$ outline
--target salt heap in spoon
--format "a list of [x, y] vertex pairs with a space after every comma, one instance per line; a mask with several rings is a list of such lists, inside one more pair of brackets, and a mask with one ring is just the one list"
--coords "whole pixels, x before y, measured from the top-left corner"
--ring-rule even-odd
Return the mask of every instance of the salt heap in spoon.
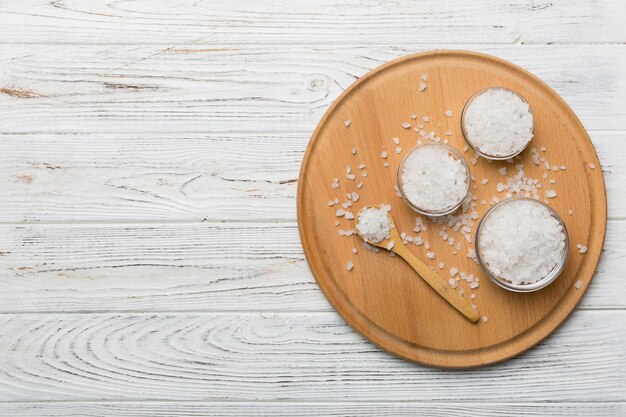
[[465, 135], [470, 145], [485, 156], [500, 159], [514, 156], [522, 151], [532, 139], [533, 133], [533, 116], [529, 104], [517, 94], [509, 90], [497, 88], [490, 88], [471, 99], [464, 111], [462, 122]]
[[356, 227], [359, 234], [364, 240], [366, 242], [378, 243], [389, 238], [392, 227], [388, 214], [391, 209], [390, 206], [382, 204], [380, 208], [376, 207], [368, 207], [361, 210], [358, 215]]
[[407, 155], [400, 167], [400, 177], [399, 181], [401, 190], [406, 198], [415, 208], [428, 214], [435, 214], [458, 206], [466, 197], [468, 190], [468, 168], [460, 159], [452, 156], [452, 148], [442, 144], [429, 144], [417, 147]]
[[537, 201], [524, 199], [508, 200], [495, 207], [492, 212], [485, 217], [480, 227], [478, 238], [478, 247], [483, 264], [494, 276], [502, 278], [514, 284], [531, 284], [541, 280], [550, 274], [562, 260], [566, 243], [566, 237], [564, 229], [558, 219], [553, 216], [549, 209]]

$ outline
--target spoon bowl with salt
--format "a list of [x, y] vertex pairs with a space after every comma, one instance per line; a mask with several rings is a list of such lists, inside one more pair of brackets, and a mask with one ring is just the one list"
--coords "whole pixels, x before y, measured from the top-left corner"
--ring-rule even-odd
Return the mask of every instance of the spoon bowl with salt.
[[389, 213], [390, 207], [385, 205], [377, 206], [371, 205], [361, 208], [354, 220], [356, 233], [367, 243], [388, 250], [392, 250], [406, 261], [420, 276], [430, 286], [451, 305], [470, 321], [474, 323], [478, 321], [480, 317], [478, 311], [474, 310], [468, 301], [460, 295], [442, 278], [410, 252], [408, 248], [404, 245], [400, 236]]

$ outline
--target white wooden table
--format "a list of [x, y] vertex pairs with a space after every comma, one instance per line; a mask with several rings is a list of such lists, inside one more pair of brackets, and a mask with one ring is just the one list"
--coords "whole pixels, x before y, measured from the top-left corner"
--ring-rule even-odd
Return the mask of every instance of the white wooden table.
[[[620, 0], [409, 1], [324, 0], [320, 1], [155, 1], [0, 0], [0, 416], [294, 415], [565, 416], [626, 416], [626, 95], [626, 2]], [[296, 228], [295, 199], [298, 169], [310, 134], [330, 102], [359, 76], [386, 61], [408, 53], [441, 47], [477, 50], [500, 56], [527, 68], [550, 84], [574, 109], [591, 134], [603, 164], [609, 198], [609, 222], [604, 256], [590, 290], [568, 322], [540, 346], [503, 364], [465, 373], [430, 369], [393, 358], [354, 333], [331, 308], [318, 289], [304, 259]]]

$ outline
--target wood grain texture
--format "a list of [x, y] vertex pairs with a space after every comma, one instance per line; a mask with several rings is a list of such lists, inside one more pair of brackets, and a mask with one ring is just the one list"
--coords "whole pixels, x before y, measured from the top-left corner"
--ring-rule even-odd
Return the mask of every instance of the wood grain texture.
[[455, 402], [451, 401], [439, 402], [400, 402], [396, 403], [356, 402], [341, 402], [327, 403], [299, 401], [295, 402], [200, 402], [196, 401], [174, 402], [153, 401], [149, 402], [112, 402], [24, 402], [0, 404], [0, 411], [13, 417], [40, 417], [44, 415], [50, 417], [117, 417], [121, 416], [134, 417], [238, 417], [250, 415], [274, 417], [291, 417], [295, 415], [303, 417], [381, 417], [412, 416], [447, 417], [461, 415], [467, 417], [544, 417], [548, 416], [557, 417], [605, 417], [620, 416], [626, 414], [626, 405], [622, 403], [500, 403]]
[[177, 43], [203, 40], [218, 43], [247, 43], [271, 45], [295, 45], [304, 43], [347, 44], [393, 44], [401, 40], [414, 43], [431, 42], [465, 43], [470, 42], [515, 43], [543, 43], [618, 42], [626, 40], [626, 32], [619, 17], [626, 15], [624, 3], [618, 0], [573, 0], [565, 2], [518, 0], [504, 3], [483, 1], [476, 2], [423, 0], [418, 3], [408, 0], [388, 2], [352, 0], [348, 1], [328, 0], [314, 2], [296, 1], [231, 2], [224, 0], [171, 2], [164, 0], [145, 2], [140, 0], [126, 1], [85, 2], [77, 0], [53, 1], [32, 0], [26, 1], [12, 0], [1, 3], [0, 19], [7, 22], [0, 28], [0, 39], [6, 42], [103, 43]]
[[[326, 46], [292, 47], [278, 51], [273, 47], [220, 47], [213, 44], [176, 46], [162, 45], [147, 46], [5, 45], [0, 49], [0, 105], [6, 108], [0, 115], [0, 131], [4, 133], [65, 132], [71, 133], [122, 132], [157, 132], [162, 134], [180, 132], [212, 133], [311, 132], [326, 109], [341, 92], [366, 72], [392, 59], [417, 51], [450, 46], [398, 43], [395, 47], [379, 46], [360, 47]], [[561, 94], [590, 130], [626, 130], [626, 110], [622, 104], [626, 99], [626, 45], [542, 46], [531, 47], [467, 45], [466, 49], [481, 51], [507, 59], [538, 76]]]
[[[295, 200], [299, 168], [309, 137], [308, 133], [276, 134], [171, 134], [54, 134], [0, 135], [0, 223], [62, 222], [180, 222], [221, 221], [244, 222], [267, 221], [296, 221]], [[626, 194], [620, 191], [626, 180], [626, 132], [590, 132], [600, 159], [609, 196], [608, 218], [626, 219]]]
[[[602, 250], [606, 227], [606, 197], [603, 178], [594, 148], [584, 128], [564, 101], [540, 80], [522, 69], [492, 56], [461, 51], [437, 51], [410, 55], [390, 62], [370, 72], [344, 92], [327, 111], [313, 134], [303, 161], [298, 184], [298, 225], [305, 255], [317, 282], [331, 304], [349, 324], [375, 344], [396, 355], [419, 363], [450, 368], [482, 366], [505, 360], [535, 345], [554, 330], [575, 307], [592, 278]], [[416, 144], [433, 142], [426, 138], [427, 132], [449, 140], [449, 144], [460, 151], [466, 145], [460, 132], [460, 114], [467, 100], [478, 92], [493, 86], [508, 88], [521, 94], [532, 108], [534, 119], [532, 146], [549, 149], [543, 155], [554, 164], [566, 167], [558, 173], [532, 161], [530, 149], [521, 154], [519, 162], [528, 178], [537, 178], [547, 188], [558, 190], [558, 197], [547, 201], [543, 188], [538, 195], [561, 216], [572, 242], [583, 242], [590, 249], [583, 257], [573, 243], [569, 249], [569, 259], [558, 279], [541, 291], [523, 294], [503, 290], [494, 284], [466, 254], [475, 247], [471, 238], [460, 248], [453, 248], [440, 237], [444, 230], [424, 218], [429, 230], [419, 232], [425, 242], [423, 247], [409, 245], [414, 255], [439, 273], [441, 279], [428, 281], [447, 285], [448, 270], [454, 266], [479, 278], [482, 285], [475, 303], [481, 316], [491, 320], [478, 326], [463, 319], [403, 262], [364, 250], [354, 256], [351, 250], [361, 242], [357, 236], [340, 236], [337, 231], [352, 229], [355, 221], [338, 218], [337, 207], [328, 207], [328, 200], [346, 201], [346, 193], [357, 192], [361, 197], [348, 210], [353, 213], [373, 204], [388, 204], [398, 232], [413, 234], [417, 214], [396, 195], [397, 171], [401, 161]], [[491, 163], [482, 158], [468, 168], [475, 179], [470, 189], [476, 199], [476, 219], [484, 215], [494, 195], [501, 200], [506, 195], [496, 192], [496, 184], [504, 179], [500, 169], [508, 170], [508, 179], [515, 175], [516, 167], [503, 161]], [[418, 93], [421, 74], [428, 74], [428, 88]], [[461, 243], [463, 235], [453, 233], [450, 223], [447, 232]], [[559, 180], [553, 185], [542, 179], [549, 175]], [[394, 135], [403, 147], [395, 150]], [[344, 267], [347, 261], [354, 261], [354, 269]], [[470, 285], [460, 285], [468, 294], [472, 291]], [[412, 120], [410, 113], [418, 113], [421, 120]], [[490, 184], [482, 185], [477, 181], [486, 177]], [[363, 166], [351, 175], [349, 167]], [[581, 290], [574, 289], [574, 282], [580, 282]], [[359, 180], [365, 185], [360, 189], [355, 184]], [[576, 217], [567, 214], [572, 209]], [[450, 108], [450, 116], [443, 115]]]
[[[0, 311], [7, 312], [157, 311], [331, 311], [331, 307], [320, 292], [306, 264], [295, 224], [168, 224], [84, 225], [65, 224], [51, 225], [0, 226], [0, 291]], [[626, 255], [626, 221], [613, 221], [608, 224], [605, 252], [589, 289], [581, 301], [579, 309], [626, 309], [626, 282], [622, 277], [626, 275], [626, 265], [621, 261]], [[215, 237], [229, 243], [222, 248], [214, 242]]]
[[[626, 82], [624, 3], [620, 0], [552, 2], [517, 0], [509, 3], [446, 1], [270, 1], [252, 2], [141, 0], [89, 2], [78, 0], [7, 0], [0, 3], [0, 225], [0, 311], [14, 313], [0, 317], [0, 350], [15, 345], [9, 356], [0, 354], [1, 398], [19, 402], [0, 402], [0, 414], [10, 416], [332, 415], [619, 416], [625, 414], [623, 312], [580, 311], [553, 338], [517, 360], [479, 372], [452, 373], [411, 366], [383, 354], [353, 333], [330, 309], [304, 262], [295, 225], [295, 179], [310, 133], [328, 105], [358, 77], [386, 61], [412, 52], [457, 44], [510, 59], [544, 79], [569, 102], [591, 133], [606, 174], [611, 217], [625, 220], [623, 185]], [[580, 306], [584, 309], [624, 309], [626, 222], [610, 223], [604, 259]], [[244, 315], [194, 314], [75, 314], [82, 311], [251, 311]], [[209, 243], [213, 235], [223, 238], [230, 228], [232, 238], [223, 250]], [[254, 311], [303, 313], [258, 316]], [[504, 390], [508, 386], [521, 386], [521, 392]], [[34, 337], [17, 340], [31, 330]], [[84, 402], [85, 397], [107, 401]], [[194, 334], [207, 335], [201, 343]]]
[[29, 314], [0, 316], [0, 401], [59, 400], [136, 400], [311, 401], [315, 402], [354, 401], [439, 401], [474, 402], [590, 402], [621, 401], [626, 387], [626, 312], [579, 311], [552, 337], [521, 357], [488, 369], [456, 372], [435, 370], [409, 363], [382, 352], [356, 334], [334, 313], [304, 314], [199, 314], [75, 315]]

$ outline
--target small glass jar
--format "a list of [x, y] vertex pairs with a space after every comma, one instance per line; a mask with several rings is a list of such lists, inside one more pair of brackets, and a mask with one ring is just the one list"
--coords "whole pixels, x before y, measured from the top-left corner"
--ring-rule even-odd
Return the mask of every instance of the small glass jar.
[[[410, 150], [403, 158], [398, 166], [397, 177], [398, 188], [402, 198], [409, 207], [418, 213], [432, 217], [437, 217], [449, 214], [457, 210], [463, 203], [467, 197], [470, 189], [471, 177], [469, 167], [467, 163], [463, 157], [456, 149], [449, 145], [441, 143], [426, 143], [428, 144], [419, 145]], [[426, 208], [418, 207], [412, 202], [408, 198], [405, 193], [402, 178], [402, 174], [404, 170], [404, 166], [409, 156], [426, 147], [438, 147], [446, 150], [451, 157], [462, 162], [466, 175], [466, 187], [464, 196], [457, 202], [450, 206], [440, 210], [430, 210]]]
[[[550, 207], [542, 202], [535, 199], [524, 197], [513, 197], [497, 203], [487, 211], [478, 224], [475, 237], [475, 247], [478, 264], [492, 282], [505, 289], [515, 292], [531, 292], [544, 288], [554, 281], [561, 273], [565, 267], [569, 254], [569, 242], [568, 233], [564, 223], [560, 216]], [[516, 284], [492, 273], [482, 256], [480, 246], [480, 240], [482, 228], [486, 221], [495, 211], [504, 206], [522, 200], [526, 200], [546, 208], [554, 218], [558, 220], [563, 230], [565, 237], [565, 244], [558, 264], [544, 277], [534, 283], [526, 283]]]
[[517, 96], [521, 100], [528, 105], [530, 114], [532, 115], [533, 124], [531, 128], [531, 132], [534, 131], [535, 118], [530, 105], [526, 99], [516, 92], [510, 89], [503, 87], [492, 87], [485, 89], [478, 92], [469, 98], [462, 110], [461, 115], [461, 130], [465, 140], [470, 147], [479, 155], [487, 159], [494, 160], [506, 160], [514, 157], [524, 151], [532, 139], [532, 133], [530, 138], [522, 148], [508, 155], [491, 155], [484, 152], [471, 141], [465, 127], [465, 119], [468, 108], [477, 97], [490, 90], [503, 90], [511, 93]]

